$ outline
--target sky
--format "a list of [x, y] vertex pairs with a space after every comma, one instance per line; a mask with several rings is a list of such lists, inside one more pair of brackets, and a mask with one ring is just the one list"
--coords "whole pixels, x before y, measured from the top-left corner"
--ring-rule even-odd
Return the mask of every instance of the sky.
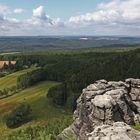
[[140, 0], [22, 0], [24, 1], [18, 0], [0, 0], [0, 36], [24, 36], [22, 35], [28, 36], [33, 35], [37, 36], [38, 35], [107, 35], [136, 36], [140, 36]]

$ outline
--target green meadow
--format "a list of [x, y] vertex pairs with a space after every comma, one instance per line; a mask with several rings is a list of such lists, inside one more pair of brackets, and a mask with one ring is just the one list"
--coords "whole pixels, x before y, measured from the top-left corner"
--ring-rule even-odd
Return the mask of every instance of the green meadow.
[[4, 90], [3, 89], [12, 87], [17, 85], [17, 80], [18, 76], [19, 76], [28, 72], [32, 71], [36, 69], [34, 66], [33, 68], [31, 68], [19, 71], [16, 72], [8, 75], [4, 77], [0, 78], [0, 90]]
[[[49, 102], [46, 95], [47, 95], [48, 90], [52, 87], [57, 85], [61, 83], [50, 81], [43, 81], [45, 82], [41, 82], [29, 88], [27, 88], [18, 93], [14, 95], [0, 100], [0, 133], [2, 136], [2, 137], [6, 135], [7, 136], [13, 133], [15, 133], [21, 130], [25, 130], [29, 127], [31, 126], [34, 127], [41, 126], [39, 127], [44, 126], [53, 121], [57, 121], [56, 122], [65, 120], [69, 122], [65, 122], [63, 123], [69, 124], [70, 121], [71, 123], [72, 117], [72, 113], [67, 110], [66, 110], [62, 107], [56, 106]], [[29, 104], [31, 107], [32, 111], [31, 113], [32, 121], [29, 122], [23, 125], [18, 128], [14, 129], [10, 129], [6, 127], [4, 119], [4, 116], [13, 109], [20, 104], [25, 102]], [[6, 87], [7, 84], [10, 87], [16, 85], [16, 80], [18, 76], [25, 73], [30, 71], [34, 69], [33, 67], [32, 69], [28, 69], [24, 70], [14, 73], [2, 78], [0, 82], [3, 84], [0, 86], [1, 89]], [[1, 137], [0, 140], [2, 139]]]

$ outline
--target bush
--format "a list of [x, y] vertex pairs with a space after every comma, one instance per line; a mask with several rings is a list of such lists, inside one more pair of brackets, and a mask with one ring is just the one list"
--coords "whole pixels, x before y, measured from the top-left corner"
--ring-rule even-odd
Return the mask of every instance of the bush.
[[9, 88], [5, 88], [2, 90], [0, 90], [0, 98], [5, 98], [14, 94], [20, 91], [19, 90], [17, 87], [18, 86], [13, 86]]
[[17, 81], [18, 85], [18, 88], [26, 88], [31, 86], [39, 82], [39, 81], [43, 81], [46, 80], [46, 75], [44, 70], [42, 69], [39, 69], [32, 71], [22, 75], [18, 77]]
[[6, 123], [7, 127], [12, 128], [18, 127], [19, 126], [28, 121], [29, 121], [30, 117], [29, 116], [31, 112], [31, 109], [29, 104], [25, 104], [26, 103], [19, 105], [19, 106], [6, 116]]
[[66, 90], [67, 92], [66, 85], [65, 84], [62, 84], [58, 85], [49, 89], [47, 96], [48, 98], [52, 100], [53, 103], [59, 105], [63, 106], [66, 102], [67, 97], [67, 93]]
[[[17, 130], [10, 132], [12, 133], [6, 133], [4, 136], [3, 134], [0, 138], [0, 140], [57, 140], [57, 135], [59, 134], [67, 127], [72, 123], [72, 118], [67, 116], [62, 116], [64, 117], [56, 118], [58, 117], [51, 119], [50, 118], [47, 122], [47, 125], [46, 123], [42, 124], [38, 124], [29, 126], [23, 128], [15, 129]], [[1, 135], [1, 131], [0, 130], [0, 135]]]

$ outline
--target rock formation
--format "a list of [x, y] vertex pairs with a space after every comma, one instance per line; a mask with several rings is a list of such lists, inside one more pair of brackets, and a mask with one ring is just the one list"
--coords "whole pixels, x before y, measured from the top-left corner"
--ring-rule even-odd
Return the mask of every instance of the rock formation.
[[140, 79], [126, 79], [125, 82], [120, 81], [116, 82], [112, 81], [108, 82], [105, 80], [101, 80], [97, 81], [93, 84], [89, 85], [87, 88], [83, 89], [83, 92], [77, 101], [77, 108], [75, 112], [74, 113], [74, 121], [72, 125], [68, 128], [63, 131], [62, 134], [59, 135], [59, 139], [63, 139], [62, 137], [66, 138], [68, 133], [72, 133], [76, 136], [81, 140], [139, 140], [140, 138], [140, 132], [137, 131], [132, 129], [129, 125], [133, 125], [136, 123], [140, 123]]
[[140, 140], [140, 132], [137, 131], [133, 129], [128, 125], [122, 122], [115, 122], [117, 123], [113, 123], [112, 125], [104, 125], [96, 127], [93, 132], [87, 135], [88, 139], [89, 140]]

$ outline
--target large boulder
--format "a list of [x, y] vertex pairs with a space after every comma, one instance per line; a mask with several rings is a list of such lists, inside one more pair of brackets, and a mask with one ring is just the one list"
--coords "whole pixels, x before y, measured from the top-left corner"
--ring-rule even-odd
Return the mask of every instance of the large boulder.
[[[115, 131], [119, 128], [117, 127], [115, 122], [124, 122], [122, 126], [123, 126], [124, 130], [125, 136], [127, 136], [126, 131], [128, 127], [126, 124], [130, 125], [134, 125], [136, 123], [140, 123], [140, 79], [134, 79], [130, 78], [132, 79], [126, 79], [125, 82], [120, 81], [116, 82], [112, 81], [108, 82], [105, 80], [101, 80], [97, 81], [93, 84], [89, 85], [87, 88], [83, 89], [83, 92], [77, 101], [77, 108], [74, 113], [74, 121], [72, 125], [70, 127], [63, 131], [63, 132], [59, 137], [63, 136], [64, 132], [65, 134], [65, 138], [68, 131], [67, 130], [80, 138], [80, 140], [97, 140], [99, 140], [94, 138], [95, 131], [100, 127], [103, 128], [107, 125], [107, 131], [111, 131], [113, 126], [114, 127], [113, 131], [111, 133], [115, 134]], [[94, 134], [90, 136], [90, 139], [88, 137], [89, 134]], [[117, 138], [119, 136], [116, 136], [116, 139], [119, 140], [121, 139]], [[108, 133], [107, 137], [109, 137], [110, 134], [107, 132]], [[125, 125], [125, 129], [123, 125]], [[106, 137], [106, 139], [104, 140], [108, 140]], [[134, 131], [133, 129], [132, 132]]]

